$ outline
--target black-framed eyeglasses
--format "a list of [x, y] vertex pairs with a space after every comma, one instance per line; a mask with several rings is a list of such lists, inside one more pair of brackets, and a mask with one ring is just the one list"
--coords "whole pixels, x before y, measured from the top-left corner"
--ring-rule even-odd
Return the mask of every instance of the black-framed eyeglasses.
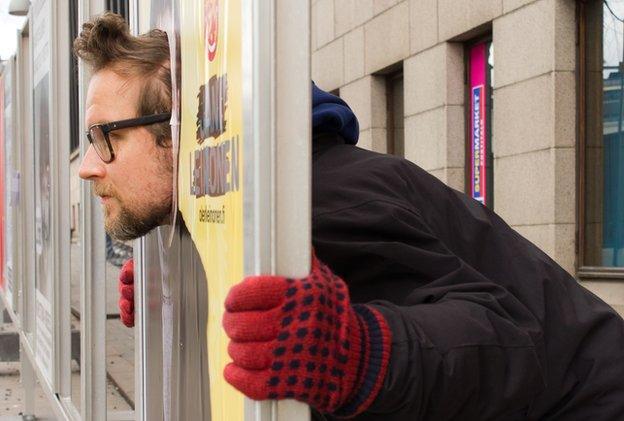
[[171, 118], [171, 113], [162, 113], [135, 118], [106, 123], [99, 123], [91, 125], [87, 130], [86, 135], [90, 143], [94, 148], [99, 157], [106, 163], [110, 163], [114, 160], [115, 156], [109, 137], [111, 131], [134, 127], [149, 125], [164, 122]]

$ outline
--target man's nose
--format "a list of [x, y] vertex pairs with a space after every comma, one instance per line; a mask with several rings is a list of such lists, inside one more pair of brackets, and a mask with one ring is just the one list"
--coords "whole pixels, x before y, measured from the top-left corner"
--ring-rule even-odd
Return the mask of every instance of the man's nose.
[[99, 178], [103, 178], [105, 174], [106, 170], [104, 162], [100, 158], [97, 154], [92, 145], [90, 145], [87, 150], [80, 166], [79, 171], [79, 175], [81, 179], [89, 180]]

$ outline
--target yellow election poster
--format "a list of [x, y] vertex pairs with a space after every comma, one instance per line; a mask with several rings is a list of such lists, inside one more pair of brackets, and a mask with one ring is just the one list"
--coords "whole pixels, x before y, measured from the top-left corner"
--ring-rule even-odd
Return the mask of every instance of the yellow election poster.
[[223, 369], [230, 359], [227, 353], [227, 338], [221, 326], [225, 298], [231, 286], [243, 279], [243, 169], [242, 140], [243, 120], [242, 101], [241, 0], [204, 0], [197, 2], [180, 1], [181, 89], [181, 130], [179, 156], [178, 189], [179, 208], [198, 250], [207, 275], [209, 307], [208, 312], [208, 353], [212, 420], [243, 420], [244, 397], [223, 380]]

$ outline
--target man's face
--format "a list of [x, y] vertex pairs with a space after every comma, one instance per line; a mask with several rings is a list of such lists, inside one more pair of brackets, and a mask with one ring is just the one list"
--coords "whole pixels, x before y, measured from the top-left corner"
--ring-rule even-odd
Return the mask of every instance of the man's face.
[[[147, 233], [157, 226], [165, 224], [169, 221], [172, 199], [172, 157], [171, 150], [157, 145], [154, 137], [144, 126], [111, 131], [109, 136], [116, 158], [110, 163], [104, 163], [97, 154], [92, 145], [88, 148], [79, 170], [79, 177], [93, 182], [93, 192], [101, 198], [105, 219], [105, 229], [112, 237], [122, 240], [134, 239]], [[137, 117], [136, 112], [141, 86], [140, 80], [123, 78], [108, 68], [95, 73], [91, 79], [87, 95], [85, 120], [87, 128], [96, 123], [104, 123]]]

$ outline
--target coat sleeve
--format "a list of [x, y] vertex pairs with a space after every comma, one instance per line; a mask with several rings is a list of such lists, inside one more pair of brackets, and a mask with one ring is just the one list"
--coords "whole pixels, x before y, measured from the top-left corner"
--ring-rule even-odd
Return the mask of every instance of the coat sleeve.
[[314, 217], [314, 242], [318, 256], [347, 281], [354, 302], [364, 302], [377, 308], [386, 317], [392, 333], [392, 347], [389, 368], [382, 389], [372, 405], [359, 419], [435, 420], [478, 419], [522, 419], [535, 395], [544, 389], [543, 345], [540, 324], [524, 304], [499, 282], [493, 282], [454, 254], [439, 240], [416, 210], [394, 203], [372, 201], [351, 208]]

